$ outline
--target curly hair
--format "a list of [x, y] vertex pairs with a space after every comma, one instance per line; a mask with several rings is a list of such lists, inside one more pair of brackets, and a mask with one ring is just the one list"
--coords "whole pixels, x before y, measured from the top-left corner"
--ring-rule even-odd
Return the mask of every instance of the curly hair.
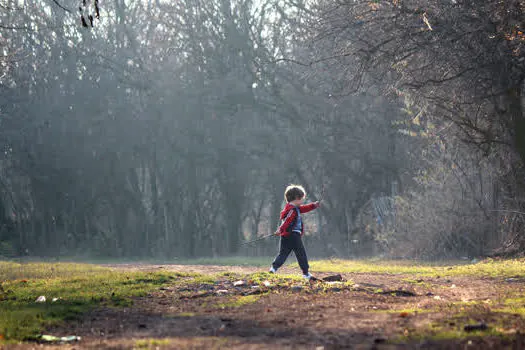
[[302, 186], [298, 185], [290, 184], [286, 189], [284, 195], [285, 201], [289, 202], [293, 201], [297, 199], [301, 199], [305, 197], [306, 196], [306, 192], [305, 190]]

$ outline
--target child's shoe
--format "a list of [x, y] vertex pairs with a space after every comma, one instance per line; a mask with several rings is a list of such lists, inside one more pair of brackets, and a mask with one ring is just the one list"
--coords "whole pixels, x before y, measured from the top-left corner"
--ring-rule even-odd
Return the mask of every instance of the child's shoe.
[[309, 273], [307, 274], [303, 274], [303, 278], [307, 280], [308, 282], [313, 276]]
[[274, 274], [277, 272], [275, 268], [272, 266], [269, 271], [269, 273]]

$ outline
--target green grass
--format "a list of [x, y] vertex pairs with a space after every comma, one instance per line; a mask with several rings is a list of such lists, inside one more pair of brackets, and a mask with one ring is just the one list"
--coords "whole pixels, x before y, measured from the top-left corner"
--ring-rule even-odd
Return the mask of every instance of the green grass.
[[416, 314], [429, 313], [436, 312], [436, 309], [432, 309], [412, 308], [403, 308], [399, 309], [378, 310], [376, 310], [372, 311], [375, 313], [382, 313], [395, 314], [407, 316], [412, 316]]
[[188, 283], [195, 284], [214, 284], [216, 281], [217, 280], [216, 275], [187, 275], [193, 277], [192, 279], [187, 280]]
[[525, 298], [523, 294], [519, 296], [515, 296], [511, 298], [508, 298], [503, 301], [502, 305], [492, 310], [500, 313], [517, 314], [523, 318], [525, 318]]
[[[460, 301], [447, 303], [442, 305], [436, 305], [429, 309], [413, 308], [415, 309], [392, 310], [380, 311], [383, 312], [401, 314], [406, 313], [408, 317], [418, 314], [425, 313], [431, 313], [440, 314], [441, 318], [432, 322], [428, 326], [410, 330], [407, 334], [391, 340], [394, 343], [399, 342], [425, 340], [431, 339], [436, 340], [457, 340], [475, 337], [483, 337], [492, 336], [502, 338], [512, 337], [518, 329], [522, 329], [525, 325], [525, 300], [519, 291], [514, 298], [464, 302]], [[486, 330], [479, 330], [468, 332], [464, 330], [465, 325], [475, 324], [479, 324], [480, 320], [484, 320], [488, 327]]]
[[508, 323], [505, 319], [495, 320], [487, 324], [488, 328], [484, 330], [477, 330], [468, 332], [464, 330], [464, 325], [470, 325], [479, 324], [479, 318], [475, 313], [465, 313], [449, 315], [446, 319], [434, 322], [424, 328], [413, 329], [407, 334], [391, 341], [394, 343], [399, 342], [425, 340], [458, 340], [476, 337], [487, 337], [492, 336], [494, 337], [505, 338], [512, 335]]
[[[87, 264], [63, 263], [21, 263], [0, 261], [0, 338], [9, 341], [33, 340], [48, 327], [77, 318], [87, 311], [97, 307], [119, 307], [132, 305], [133, 297], [143, 296], [164, 285], [211, 284], [216, 282], [219, 277], [226, 277], [232, 281], [242, 279], [249, 283], [262, 285], [264, 281], [268, 281], [274, 286], [291, 286], [304, 282], [298, 273], [288, 275], [263, 272], [248, 274], [223, 273], [218, 275], [207, 275], [161, 272], [135, 272], [115, 271], [110, 268]], [[419, 280], [423, 277], [445, 277], [462, 276], [507, 278], [525, 276], [525, 259], [503, 260], [489, 260], [475, 264], [463, 263], [442, 263], [438, 264], [409, 261], [357, 260], [315, 260], [311, 262], [312, 272], [394, 274], [403, 274], [405, 282], [420, 285], [428, 283]], [[519, 314], [521, 318], [525, 318], [525, 300], [522, 295], [509, 295], [489, 305], [491, 312], [503, 318], [510, 314]], [[204, 259], [181, 261], [171, 261], [171, 263], [263, 266], [267, 267], [269, 258], [237, 258]], [[455, 317], [471, 314], [484, 306], [478, 304], [456, 303], [441, 310], [430, 311], [443, 312]], [[439, 325], [421, 334], [432, 337], [466, 336], [461, 329]], [[256, 302], [260, 296], [248, 296], [229, 299], [221, 306], [228, 307], [237, 307]], [[34, 302], [41, 294], [48, 298], [46, 303]], [[393, 310], [390, 312], [426, 312], [430, 310]], [[496, 328], [485, 333], [490, 334], [499, 332]], [[55, 302], [50, 302], [54, 298], [61, 298]]]
[[[1, 337], [7, 341], [28, 340], [35, 339], [46, 327], [77, 318], [83, 313], [97, 306], [106, 306], [111, 307], [128, 306], [132, 304], [132, 297], [143, 296], [165, 284], [173, 284], [176, 277], [169, 273], [119, 272], [90, 265], [72, 264], [51, 264], [39, 263], [19, 264], [8, 262], [0, 262], [0, 330]], [[39, 296], [45, 296], [47, 300], [44, 304], [35, 302]], [[61, 298], [53, 303], [52, 298]]]
[[246, 296], [238, 296], [230, 298], [231, 299], [226, 302], [225, 302], [217, 304], [218, 309], [219, 308], [228, 308], [243, 307], [241, 306], [252, 304], [258, 301], [261, 297], [261, 295], [248, 295]]
[[[126, 258], [122, 259], [114, 258], [98, 258], [68, 257], [64, 256], [59, 258], [49, 259], [27, 257], [29, 258], [16, 259], [26, 263], [31, 262], [58, 263], [56, 262], [79, 264], [102, 264], [100, 265], [115, 264], [143, 263], [150, 264], [158, 264], [193, 265], [207, 265], [230, 266], [240, 266], [269, 267], [270, 264], [274, 257], [275, 256], [260, 257], [238, 256], [211, 258], [213, 257], [196, 258], [188, 259], [175, 257], [170, 259], [166, 258]], [[289, 261], [294, 261], [293, 256]]]
[[189, 265], [207, 265], [230, 266], [242, 266], [265, 267], [269, 267], [273, 257], [242, 257], [239, 256], [235, 257], [206, 258], [190, 259], [186, 260], [182, 259], [181, 260], [177, 259], [172, 260], [166, 263], [174, 264]]
[[[450, 277], [462, 275], [466, 276], [489, 277], [508, 277], [525, 276], [525, 259], [494, 260], [488, 259], [474, 264], [463, 261], [431, 262], [425, 262], [410, 260], [386, 260], [374, 259], [362, 260], [324, 259], [313, 259], [310, 263], [312, 272], [355, 273], [373, 273], [419, 275], [419, 277]], [[171, 259], [161, 260], [157, 259], [123, 260], [109, 259], [90, 261], [96, 263], [114, 263], [112, 264], [138, 262], [160, 264], [201, 265], [240, 266], [268, 267], [273, 257], [249, 257], [235, 256], [233, 257], [187, 259]], [[71, 263], [51, 264], [34, 263], [34, 265], [48, 266], [47, 272], [43, 271], [49, 275], [58, 274], [75, 274], [79, 264]], [[297, 264], [292, 257], [287, 265], [298, 268]], [[91, 264], [90, 272], [96, 272], [101, 268]], [[0, 280], [5, 278], [0, 264]], [[71, 261], [80, 260], [74, 258], [68, 259], [63, 257], [62, 261]], [[50, 271], [54, 264], [58, 271]], [[87, 265], [83, 265], [82, 270], [87, 270]], [[82, 259], [79, 261], [90, 262]], [[11, 270], [16, 272], [17, 268]], [[10, 263], [14, 266], [18, 264]]]
[[5, 261], [0, 261], [0, 282], [2, 281], [20, 279], [41, 279], [61, 277], [63, 278], [70, 277], [76, 277], [80, 275], [92, 275], [109, 271], [109, 269], [95, 265], [68, 263], [44, 263], [40, 262], [20, 263]]
[[426, 282], [420, 279], [407, 278], [403, 278], [402, 281], [408, 283], [412, 284], [416, 286], [429, 288], [431, 287], [431, 283]]
[[312, 261], [310, 264], [312, 271], [317, 272], [352, 273], [365, 273], [398, 274], [417, 275], [421, 277], [442, 277], [465, 276], [488, 277], [508, 277], [525, 276], [525, 259], [499, 260], [488, 259], [475, 264], [465, 263], [458, 262], [454, 264], [448, 263], [427, 263], [412, 261], [362, 260], [322, 260]]
[[299, 282], [306, 281], [300, 275], [296, 274], [271, 274], [267, 272], [260, 272], [256, 273], [249, 274], [246, 278], [250, 281], [252, 281], [257, 284], [261, 284], [265, 281], [268, 281], [274, 285], [278, 284], [287, 283]]
[[495, 328], [491, 328], [482, 331], [478, 331], [466, 332], [462, 330], [444, 329], [434, 324], [427, 331], [423, 331], [418, 329], [416, 333], [412, 333], [409, 335], [399, 339], [398, 341], [402, 341], [409, 340], [413, 341], [422, 340], [457, 340], [475, 337], [486, 337], [490, 336], [501, 337], [505, 337], [506, 334]]
[[137, 340], [135, 343], [135, 347], [133, 348], [140, 349], [148, 349], [153, 348], [153, 349], [164, 346], [168, 346], [171, 343], [169, 339], [140, 339], [142, 340]]

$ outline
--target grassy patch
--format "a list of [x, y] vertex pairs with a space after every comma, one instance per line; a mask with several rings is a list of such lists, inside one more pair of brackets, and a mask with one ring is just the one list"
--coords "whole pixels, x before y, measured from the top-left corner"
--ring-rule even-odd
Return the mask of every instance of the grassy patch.
[[271, 257], [244, 257], [238, 256], [236, 257], [231, 257], [209, 258], [203, 258], [182, 260], [175, 259], [165, 263], [175, 264], [188, 265], [207, 265], [230, 266], [244, 266], [265, 267], [269, 266], [273, 258]]
[[[478, 337], [482, 337], [493, 336], [503, 338], [512, 337], [519, 330], [525, 328], [525, 313], [510, 312], [503, 306], [506, 302], [496, 301], [489, 303], [482, 301], [473, 301], [471, 302], [461, 302], [449, 303], [445, 305], [437, 305], [428, 310], [415, 309], [399, 310], [388, 310], [388, 312], [411, 315], [427, 312], [443, 315], [439, 320], [434, 321], [426, 327], [407, 330], [404, 335], [392, 341], [397, 342], [416, 341], [425, 339], [442, 340], [457, 340]], [[487, 328], [480, 330], [466, 331], [464, 326], [471, 325], [477, 325], [481, 323], [486, 324]]]
[[396, 309], [380, 310], [375, 310], [372, 312], [379, 313], [397, 314], [401, 317], [407, 317], [419, 314], [435, 312], [437, 310], [433, 309], [411, 308], [404, 308], [400, 309]]
[[224, 349], [228, 341], [228, 339], [224, 337], [217, 337], [213, 336], [203, 337], [198, 337], [178, 337], [158, 339], [153, 338], [149, 338], [137, 340], [132, 340], [121, 342], [112, 346], [107, 346], [108, 348], [117, 349], [161, 349], [165, 348], [172, 349], [204, 349], [215, 350]]
[[5, 261], [0, 261], [0, 281], [31, 279], [43, 279], [61, 277], [61, 278], [91, 275], [109, 271], [107, 268], [94, 265], [67, 263], [43, 263], [39, 262], [27, 263], [20, 263]]
[[[111, 270], [90, 265], [72, 264], [45, 264], [39, 263], [21, 264], [0, 262], [1, 287], [0, 292], [0, 334], [5, 341], [28, 340], [35, 339], [46, 327], [77, 318], [83, 313], [97, 306], [107, 306], [114, 307], [132, 305], [132, 297], [143, 296], [162, 285], [173, 283], [174, 277], [167, 273], [117, 272]], [[37, 303], [36, 299], [40, 296], [45, 296], [47, 302]]]
[[260, 299], [261, 295], [248, 295], [246, 296], [239, 296], [233, 297], [228, 301], [224, 303], [217, 304], [217, 307], [222, 308], [231, 308], [240, 307], [245, 305], [252, 304], [256, 302]]
[[455, 315], [445, 321], [433, 322], [427, 328], [414, 330], [407, 332], [403, 338], [398, 339], [398, 341], [403, 341], [410, 340], [410, 341], [426, 339], [439, 340], [456, 340], [477, 337], [485, 337], [489, 336], [506, 337], [510, 334], [508, 328], [498, 323], [489, 324], [487, 329], [483, 330], [465, 331], [463, 326], [470, 325], [474, 325], [479, 324], [479, 321], [466, 315]]
[[182, 258], [146, 258], [142, 257], [132, 258], [133, 257], [125, 258], [82, 257], [72, 256], [65, 256], [57, 258], [41, 258], [25, 257], [16, 261], [27, 263], [32, 262], [57, 263], [59, 258], [61, 263], [94, 264], [139, 264], [168, 265], [172, 264], [179, 265], [207, 265], [230, 266], [249, 266], [268, 267], [275, 256], [261, 257], [242, 256], [220, 257], [215, 258], [209, 257], [188, 259]]
[[402, 281], [407, 283], [412, 284], [415, 286], [429, 288], [433, 285], [421, 279], [405, 278], [403, 278]]
[[426, 332], [422, 333], [420, 329], [415, 333], [406, 332], [411, 335], [406, 336], [403, 340], [409, 340], [413, 341], [426, 339], [424, 340], [457, 340], [475, 337], [479, 337], [496, 336], [501, 337], [506, 335], [496, 329], [492, 328], [483, 331], [479, 331], [467, 332], [460, 330], [447, 330], [435, 325]]
[[505, 300], [504, 299], [503, 305], [499, 306], [494, 309], [495, 312], [514, 314], [519, 315], [523, 318], [525, 319], [525, 297], [522, 296], [518, 297], [509, 298]]
[[427, 263], [412, 261], [403, 261], [365, 260], [361, 261], [351, 260], [336, 260], [317, 260], [310, 263], [312, 271], [321, 272], [348, 273], [363, 273], [398, 274], [418, 275], [422, 277], [435, 277], [439, 276], [443, 277], [464, 276], [489, 277], [513, 277], [525, 275], [525, 259], [497, 260], [488, 259], [475, 264], [458, 262], [457, 264], [448, 264]]
[[207, 284], [211, 285], [216, 283], [215, 282], [217, 281], [217, 276], [215, 275], [198, 275], [196, 276], [192, 276], [192, 278], [187, 280], [186, 282], [193, 284]]
[[261, 284], [267, 281], [275, 285], [286, 283], [294, 282], [305, 281], [301, 276], [297, 275], [276, 274], [272, 274], [267, 272], [258, 272], [260, 273], [255, 273], [247, 275], [246, 278], [250, 281], [257, 284]]
[[147, 349], [161, 347], [170, 345], [171, 341], [168, 339], [140, 339], [135, 342], [135, 344], [134, 348], [139, 349]]
[[[248, 275], [231, 273], [208, 275], [162, 272], [124, 272], [94, 265], [65, 263], [28, 263], [0, 262], [0, 339], [14, 341], [35, 339], [46, 327], [75, 319], [87, 311], [96, 307], [119, 307], [132, 305], [133, 297], [143, 296], [166, 285], [190, 288], [184, 292], [193, 293], [200, 290], [207, 291], [207, 286], [225, 279], [232, 281], [242, 279], [249, 285], [264, 285], [267, 280], [272, 287], [288, 287], [306, 282], [297, 274], [270, 274], [266, 272], [253, 273]], [[409, 332], [408, 337], [418, 336], [445, 339], [466, 337], [476, 333], [467, 333], [462, 329], [465, 323], [488, 319], [489, 329], [478, 333], [484, 335], [503, 335], [525, 324], [525, 299], [522, 294], [507, 294], [499, 296], [500, 300], [447, 303], [428, 310], [413, 309], [390, 310], [386, 312], [410, 314], [432, 312], [447, 314], [446, 320], [438, 322], [425, 331]], [[511, 260], [488, 260], [475, 264], [436, 264], [406, 261], [374, 261], [320, 260], [311, 262], [313, 272], [403, 274], [404, 282], [424, 287], [428, 281], [422, 282], [424, 277], [443, 277], [462, 276], [507, 278], [524, 276], [525, 259]], [[233, 258], [229, 259], [201, 259], [184, 262], [194, 264], [207, 262], [215, 264], [257, 266], [257, 260], [250, 258]], [[211, 306], [234, 308], [256, 303], [262, 295], [226, 297], [221, 304]], [[352, 286], [353, 282], [349, 281], [341, 284], [323, 285], [322, 289], [329, 290], [333, 287]], [[46, 303], [35, 302], [39, 296], [46, 296]], [[259, 264], [266, 266], [269, 259], [262, 258]], [[189, 317], [195, 314], [179, 315]]]

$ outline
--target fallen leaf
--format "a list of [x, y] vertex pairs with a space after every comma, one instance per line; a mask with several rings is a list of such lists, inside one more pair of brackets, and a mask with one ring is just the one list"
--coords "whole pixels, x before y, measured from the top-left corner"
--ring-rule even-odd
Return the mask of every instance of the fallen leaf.
[[424, 22], [427, 26], [430, 31], [434, 30], [433, 29], [428, 19], [426, 12], [425, 12], [422, 17]]
[[69, 342], [80, 341], [81, 339], [81, 337], [76, 336], [72, 336], [58, 337], [50, 335], [41, 335], [40, 338], [41, 341], [48, 342], [60, 342], [64, 343]]
[[506, 329], [502, 328], [498, 328], [497, 330], [502, 333], [504, 334], [508, 334], [510, 335], [515, 334], [519, 331], [515, 328]]
[[401, 312], [399, 315], [399, 317], [405, 318], [409, 316], [410, 314], [407, 312]]

